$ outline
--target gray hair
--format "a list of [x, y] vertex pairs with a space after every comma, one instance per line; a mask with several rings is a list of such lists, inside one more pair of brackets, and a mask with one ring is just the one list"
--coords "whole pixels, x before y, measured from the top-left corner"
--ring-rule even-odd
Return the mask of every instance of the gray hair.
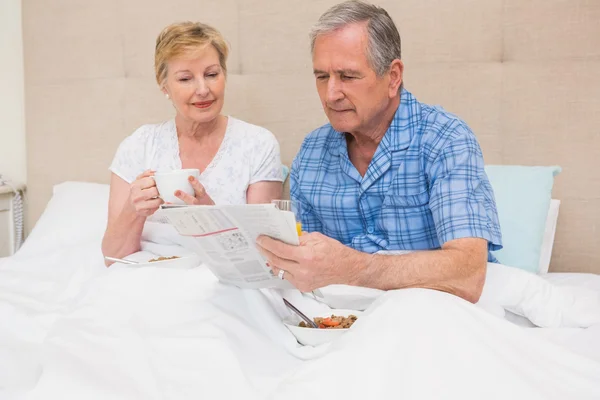
[[401, 59], [401, 41], [399, 33], [392, 19], [384, 8], [356, 0], [351, 0], [333, 6], [322, 15], [310, 31], [311, 47], [311, 53], [314, 52], [315, 41], [318, 36], [330, 33], [347, 25], [368, 21], [367, 28], [368, 35], [367, 58], [371, 66], [379, 77], [388, 71], [391, 63], [395, 59]]

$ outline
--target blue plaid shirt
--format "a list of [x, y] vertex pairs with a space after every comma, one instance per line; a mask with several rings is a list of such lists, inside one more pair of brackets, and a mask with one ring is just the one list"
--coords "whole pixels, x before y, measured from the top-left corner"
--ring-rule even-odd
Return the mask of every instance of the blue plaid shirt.
[[[446, 242], [457, 238], [474, 237], [487, 239], [489, 251], [502, 249], [500, 227], [492, 188], [485, 173], [482, 152], [474, 135], [466, 124], [455, 116], [439, 108], [420, 103], [404, 88], [401, 93], [401, 101], [390, 126], [382, 139], [364, 176], [361, 176], [349, 159], [345, 134], [335, 131], [329, 123], [310, 133], [305, 139], [291, 169], [291, 198], [301, 204], [301, 219], [305, 232], [318, 231], [355, 249], [369, 253], [385, 250], [417, 250], [438, 249]], [[489, 261], [496, 261], [490, 252]]]

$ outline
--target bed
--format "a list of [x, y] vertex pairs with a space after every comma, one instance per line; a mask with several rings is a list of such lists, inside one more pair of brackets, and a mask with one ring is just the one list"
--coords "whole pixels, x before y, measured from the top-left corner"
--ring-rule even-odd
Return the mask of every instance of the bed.
[[[183, 271], [160, 268], [104, 267], [99, 247], [106, 221], [107, 185], [68, 181], [55, 187], [53, 196], [24, 246], [13, 257], [0, 259], [0, 398], [124, 399], [263, 398], [287, 399], [326, 395], [335, 398], [455, 398], [600, 398], [600, 275], [564, 273], [534, 274], [508, 267], [527, 276], [524, 282], [500, 270], [495, 289], [505, 298], [475, 306], [443, 293], [416, 289], [375, 294], [367, 289], [325, 288], [325, 298], [336, 299], [325, 305], [297, 292], [243, 290], [223, 285], [203, 266]], [[335, 342], [319, 347], [301, 346], [280, 321], [288, 312], [280, 301], [283, 295], [309, 313], [326, 310], [340, 301], [365, 310], [368, 317]], [[150, 233], [145, 236], [144, 252], [158, 254], [166, 245]], [[547, 214], [544, 236], [551, 239], [558, 211], [556, 201]], [[538, 329], [531, 320], [548, 327]]]
[[[595, 323], [600, 285], [599, 275], [578, 273], [548, 273], [553, 247], [555, 270], [600, 272], [598, 241], [600, 177], [592, 149], [598, 147], [600, 72], [600, 2], [443, 1], [381, 1], [402, 32], [407, 87], [423, 102], [440, 105], [464, 119], [476, 133], [487, 162], [536, 165], [558, 163], [566, 168], [554, 194], [562, 200], [558, 236], [554, 242], [559, 207], [551, 200], [552, 183], [547, 170], [535, 179], [516, 168], [510, 177], [488, 168], [499, 203], [502, 229], [510, 251], [501, 255], [505, 264], [528, 270], [530, 275], [508, 276], [495, 294], [475, 308], [439, 293], [407, 291], [374, 298], [369, 292], [336, 293], [366, 307], [369, 315], [338, 342], [323, 349], [300, 347], [281, 323], [280, 293], [235, 290], [218, 284], [205, 269], [184, 270], [104, 268], [98, 246], [106, 220], [106, 185], [65, 181], [108, 182], [107, 168], [120, 141], [141, 125], [172, 118], [173, 111], [153, 80], [153, 38], [167, 23], [196, 17], [219, 28], [232, 43], [225, 113], [270, 129], [280, 141], [283, 162], [291, 162], [306, 134], [327, 120], [314, 89], [307, 31], [332, 2], [223, 1], [217, 7], [185, 0], [165, 9], [164, 2], [78, 2], [77, 7], [57, 7], [55, 2], [23, 2], [23, 29], [26, 93], [28, 226], [36, 225], [18, 254], [0, 261], [0, 399], [69, 399], [304, 398], [314, 396], [340, 398], [524, 398], [528, 399], [599, 398], [600, 325]], [[291, 299], [305, 307], [324, 307], [296, 295]], [[159, 238], [149, 238], [146, 251], [158, 251]], [[294, 107], [281, 98], [293, 97]]]

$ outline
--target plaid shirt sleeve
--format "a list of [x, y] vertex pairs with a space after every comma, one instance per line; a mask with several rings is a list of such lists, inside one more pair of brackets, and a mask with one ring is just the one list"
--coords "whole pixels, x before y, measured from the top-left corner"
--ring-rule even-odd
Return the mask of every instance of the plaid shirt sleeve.
[[306, 232], [322, 232], [323, 228], [321, 222], [312, 208], [308, 203], [301, 192], [299, 183], [299, 166], [300, 162], [299, 159], [302, 153], [302, 148], [293, 162], [290, 174], [290, 197], [296, 204], [300, 204], [301, 209], [300, 212], [300, 219], [302, 223], [302, 230]]
[[494, 197], [493, 190], [485, 173], [483, 156], [479, 145], [473, 133], [463, 124], [458, 124], [437, 155], [432, 155], [433, 159], [428, 169], [428, 173], [430, 181], [430, 200], [429, 205], [435, 224], [436, 231], [440, 244], [456, 239], [470, 237], [482, 238], [488, 240], [488, 250], [498, 250], [502, 248], [501, 233]]

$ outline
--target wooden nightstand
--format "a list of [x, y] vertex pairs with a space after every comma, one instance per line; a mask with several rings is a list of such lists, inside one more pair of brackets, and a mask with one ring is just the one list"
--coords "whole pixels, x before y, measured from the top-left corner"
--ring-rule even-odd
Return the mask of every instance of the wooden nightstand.
[[[12, 255], [15, 250], [14, 248], [16, 231], [15, 226], [15, 205], [13, 200], [15, 195], [13, 188], [7, 185], [0, 185], [0, 257], [4, 257]], [[13, 184], [16, 190], [20, 191], [22, 194], [25, 189], [24, 185]]]

